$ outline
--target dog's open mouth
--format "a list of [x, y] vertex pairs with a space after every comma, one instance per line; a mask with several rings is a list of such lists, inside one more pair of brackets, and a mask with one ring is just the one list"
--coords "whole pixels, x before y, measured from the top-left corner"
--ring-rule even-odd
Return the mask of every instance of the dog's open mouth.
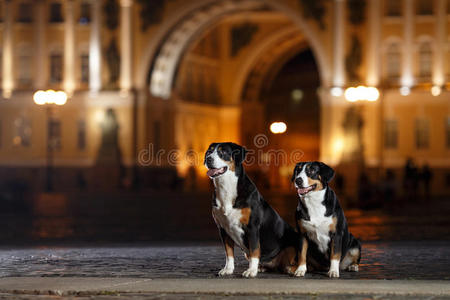
[[211, 178], [214, 178], [219, 176], [223, 174], [227, 171], [227, 167], [225, 166], [221, 168], [214, 168], [210, 169], [207, 171], [207, 175]]
[[310, 186], [305, 188], [297, 188], [298, 195], [304, 195], [310, 192], [311, 191], [315, 190], [317, 186], [317, 184], [314, 184]]

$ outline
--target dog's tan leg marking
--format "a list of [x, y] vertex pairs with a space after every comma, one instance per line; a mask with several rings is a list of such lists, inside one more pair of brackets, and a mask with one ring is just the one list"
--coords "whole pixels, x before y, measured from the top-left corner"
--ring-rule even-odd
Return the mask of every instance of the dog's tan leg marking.
[[294, 273], [294, 276], [299, 277], [304, 277], [307, 270], [307, 258], [308, 240], [304, 237], [302, 237], [302, 247], [300, 252], [298, 265]]
[[245, 271], [242, 273], [243, 277], [248, 277], [246, 278], [252, 277], [256, 277], [256, 276], [258, 272], [259, 262], [261, 254], [260, 250], [260, 246], [259, 244], [254, 248], [256, 249], [249, 249], [250, 254], [249, 257], [249, 268]]
[[224, 267], [218, 272], [219, 276], [229, 275], [233, 274], [234, 270], [234, 244], [235, 244], [231, 237], [222, 229], [221, 234], [226, 254], [226, 263]]
[[330, 268], [328, 274], [330, 278], [338, 278], [339, 276], [339, 267], [341, 255], [340, 246], [336, 241], [336, 236], [334, 236], [331, 243], [330, 264]]
[[250, 219], [251, 211], [250, 207], [246, 207], [241, 209], [241, 215], [242, 215], [240, 219], [241, 224], [248, 225]]

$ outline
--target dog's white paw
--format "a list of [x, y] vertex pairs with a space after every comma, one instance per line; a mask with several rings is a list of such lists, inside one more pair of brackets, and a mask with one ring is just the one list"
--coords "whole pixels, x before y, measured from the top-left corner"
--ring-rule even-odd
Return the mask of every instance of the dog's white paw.
[[358, 272], [359, 270], [359, 266], [357, 264], [353, 264], [348, 267], [348, 271], [354, 272]]
[[250, 268], [248, 269], [242, 273], [242, 276], [248, 278], [252, 278], [257, 276], [258, 270], [257, 268]]
[[328, 273], [328, 276], [331, 278], [339, 278], [339, 270], [337, 269], [330, 269]]
[[294, 276], [297, 277], [304, 277], [306, 273], [307, 270], [306, 265], [300, 265], [296, 270], [294, 273]]
[[232, 275], [234, 271], [234, 269], [235, 268], [225, 267], [219, 271], [218, 274], [220, 276]]

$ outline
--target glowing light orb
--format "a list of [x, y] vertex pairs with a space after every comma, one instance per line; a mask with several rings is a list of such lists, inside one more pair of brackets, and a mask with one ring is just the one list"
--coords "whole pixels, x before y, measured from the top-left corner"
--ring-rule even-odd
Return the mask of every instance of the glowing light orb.
[[273, 122], [270, 126], [270, 131], [274, 134], [281, 134], [287, 131], [287, 127], [286, 123], [282, 122]]

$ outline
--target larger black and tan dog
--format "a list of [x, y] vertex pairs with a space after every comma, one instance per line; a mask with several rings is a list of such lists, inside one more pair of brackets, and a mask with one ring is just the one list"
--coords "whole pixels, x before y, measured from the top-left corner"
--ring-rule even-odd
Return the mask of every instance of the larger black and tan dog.
[[205, 154], [205, 165], [208, 169], [207, 174], [213, 181], [215, 189], [212, 201], [212, 215], [219, 229], [226, 253], [226, 263], [224, 268], [219, 271], [220, 276], [233, 274], [234, 268], [234, 248], [235, 244], [243, 250], [249, 262], [249, 268], [241, 274], [245, 277], [253, 277], [257, 275], [260, 262], [263, 267], [273, 269], [292, 274], [297, 270], [300, 235], [279, 216], [275, 211], [263, 198], [254, 184], [246, 174], [242, 163], [246, 155], [246, 150], [237, 144], [229, 143], [212, 143]]
[[328, 270], [329, 277], [339, 277], [339, 270], [358, 271], [358, 267], [361, 255], [361, 246], [359, 242], [349, 231], [344, 213], [333, 190], [328, 185], [334, 174], [334, 170], [325, 164], [320, 162], [301, 162], [296, 165], [293, 175], [292, 180], [295, 184], [299, 198], [296, 214], [297, 226], [298, 230], [302, 235], [302, 252], [300, 264], [297, 275], [302, 277], [306, 273], [307, 267], [318, 270]]

